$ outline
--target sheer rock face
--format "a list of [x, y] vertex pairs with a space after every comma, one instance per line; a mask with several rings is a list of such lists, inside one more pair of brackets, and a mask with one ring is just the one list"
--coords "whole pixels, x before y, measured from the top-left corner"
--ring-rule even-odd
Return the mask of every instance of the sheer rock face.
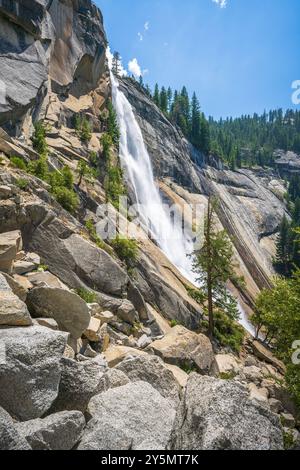
[[278, 450], [283, 449], [282, 429], [278, 417], [267, 408], [255, 401], [250, 400], [247, 392], [242, 385], [229, 381], [224, 381], [192, 374], [189, 379], [182, 402], [177, 414], [172, 433], [170, 444], [170, 449], [192, 450]]
[[99, 80], [104, 70], [106, 42], [102, 16], [96, 6], [89, 0], [68, 1], [58, 0], [49, 1], [45, 0], [20, 0], [15, 2], [11, 0], [0, 4], [0, 125], [5, 123], [5, 127], [13, 133], [18, 133], [27, 112], [32, 116], [38, 114], [43, 104], [47, 107], [47, 101], [43, 103], [49, 91], [60, 92], [70, 91], [74, 96], [88, 92], [96, 88]]
[[171, 123], [157, 107], [138, 86], [128, 79], [123, 79], [121, 83], [121, 89], [131, 103], [142, 132], [144, 140], [153, 164], [155, 176], [166, 183], [161, 188], [163, 194], [169, 202], [174, 203], [180, 196], [181, 202], [190, 204], [199, 201], [203, 204], [208, 195], [216, 195], [220, 201], [218, 212], [221, 225], [226, 229], [233, 239], [240, 263], [245, 265], [244, 275], [248, 284], [255, 282], [255, 287], [251, 291], [252, 296], [257, 293], [257, 288], [269, 286], [269, 279], [273, 274], [272, 259], [274, 255], [276, 235], [283, 216], [286, 211], [283, 196], [285, 191], [283, 182], [276, 171], [260, 170], [239, 170], [234, 172], [225, 168], [223, 164], [212, 156], [206, 157], [199, 152], [190, 144], [186, 140], [179, 129]]

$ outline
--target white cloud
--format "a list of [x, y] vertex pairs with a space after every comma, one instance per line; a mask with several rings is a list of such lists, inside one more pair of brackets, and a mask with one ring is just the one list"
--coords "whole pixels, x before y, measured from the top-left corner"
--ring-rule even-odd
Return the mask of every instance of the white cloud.
[[227, 0], [212, 0], [212, 1], [220, 6], [220, 8], [226, 8], [227, 4]]
[[[110, 70], [112, 69], [113, 55], [111, 52], [110, 47], [108, 46], [106, 51], [106, 55], [108, 62], [108, 63]], [[120, 66], [120, 75], [123, 76], [127, 76], [128, 74], [127, 70], [123, 67], [122, 60], [122, 58], [119, 59], [121, 59]]]
[[137, 59], [135, 58], [128, 62], [128, 68], [129, 72], [133, 74], [136, 78], [138, 78], [142, 75], [142, 71]]
[[139, 38], [140, 41], [143, 41], [143, 36], [139, 31], [137, 34]]
[[148, 20], [147, 22], [145, 22], [144, 26], [144, 30], [147, 31], [149, 30], [150, 26], [150, 24]]

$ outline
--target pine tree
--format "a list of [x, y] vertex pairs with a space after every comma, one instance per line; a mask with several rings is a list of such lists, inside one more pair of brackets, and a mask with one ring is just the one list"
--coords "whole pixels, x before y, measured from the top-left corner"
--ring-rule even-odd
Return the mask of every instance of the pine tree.
[[160, 94], [160, 108], [166, 115], [168, 111], [168, 101], [167, 92], [165, 88], [166, 87], [162, 87]]
[[276, 242], [276, 256], [274, 264], [279, 273], [284, 274], [282, 275], [289, 276], [291, 273], [292, 248], [291, 226], [286, 216], [284, 216], [282, 221], [280, 227], [279, 233]]
[[217, 203], [215, 199], [209, 198], [207, 212], [205, 219], [204, 230], [204, 240], [202, 248], [199, 252], [195, 253], [194, 269], [198, 276], [199, 283], [205, 286], [208, 302], [208, 306], [209, 328], [208, 332], [211, 339], [214, 335], [214, 304], [217, 298], [220, 304], [226, 303], [228, 298], [226, 288], [226, 283], [235, 276], [234, 272], [233, 257], [233, 250], [232, 245], [225, 231], [218, 231], [216, 227], [216, 221], [215, 219]]
[[193, 144], [197, 147], [199, 147], [201, 139], [201, 118], [200, 107], [199, 102], [195, 93], [194, 93], [192, 97], [191, 114], [191, 130], [190, 139]]
[[113, 55], [112, 65], [112, 69], [113, 73], [117, 76], [119, 76], [121, 71], [121, 60], [120, 53], [116, 51], [115, 51]]
[[155, 104], [159, 107], [160, 107], [160, 96], [159, 87], [157, 83], [155, 86], [155, 88], [153, 98]]
[[168, 108], [168, 113], [170, 113], [171, 112], [172, 102], [173, 95], [172, 90], [169, 86], [167, 92]]
[[210, 152], [210, 131], [208, 122], [205, 117], [202, 113], [201, 120], [201, 131], [200, 144], [200, 148], [203, 152], [204, 154], [208, 155]]

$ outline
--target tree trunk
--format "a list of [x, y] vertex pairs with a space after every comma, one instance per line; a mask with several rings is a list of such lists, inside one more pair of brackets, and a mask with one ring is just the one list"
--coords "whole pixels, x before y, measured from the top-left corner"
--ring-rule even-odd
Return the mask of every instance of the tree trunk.
[[208, 280], [208, 307], [209, 325], [208, 334], [211, 340], [214, 336], [214, 324], [213, 305], [213, 298], [211, 282], [212, 281]]

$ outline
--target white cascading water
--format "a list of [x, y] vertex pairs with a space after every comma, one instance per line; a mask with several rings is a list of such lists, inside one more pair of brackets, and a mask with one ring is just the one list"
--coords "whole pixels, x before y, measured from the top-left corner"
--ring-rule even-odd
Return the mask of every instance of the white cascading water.
[[[195, 276], [192, 266], [192, 260], [189, 255], [193, 252], [193, 243], [191, 237], [183, 233], [178, 227], [172, 223], [169, 213], [165, 210], [161, 196], [157, 187], [155, 184], [151, 160], [145, 145], [140, 127], [134, 115], [132, 107], [124, 94], [119, 88], [118, 81], [111, 72], [113, 103], [117, 114], [120, 131], [120, 157], [121, 163], [127, 174], [135, 193], [136, 200], [139, 205], [139, 215], [143, 224], [152, 235], [163, 252], [168, 258], [189, 281], [196, 285]], [[238, 306], [240, 313], [240, 323], [251, 335], [255, 336], [255, 330], [242, 306], [238, 302]]]
[[141, 130], [134, 115], [131, 105], [123, 93], [119, 88], [119, 83], [112, 73], [111, 75], [113, 98], [113, 103], [118, 117], [118, 121], [120, 129], [120, 159], [135, 193], [136, 201], [139, 207], [139, 215], [143, 224], [155, 240], [161, 249], [168, 258], [179, 270], [184, 276], [192, 282], [195, 282], [195, 275], [192, 269], [192, 260], [188, 255], [192, 253], [193, 249], [193, 244], [191, 238], [185, 235], [179, 227], [171, 221], [170, 216], [165, 208], [160, 194], [155, 182], [150, 158], [144, 142]]

